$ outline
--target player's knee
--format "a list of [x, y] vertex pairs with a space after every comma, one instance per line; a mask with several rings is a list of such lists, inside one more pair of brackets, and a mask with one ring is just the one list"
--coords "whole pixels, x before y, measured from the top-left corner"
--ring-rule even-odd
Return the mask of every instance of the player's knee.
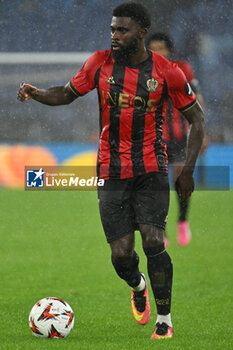
[[110, 243], [112, 254], [116, 259], [124, 259], [132, 257], [134, 250], [134, 236], [130, 235], [128, 235], [121, 238]]
[[129, 258], [132, 256], [133, 252], [131, 248], [122, 247], [118, 246], [119, 247], [114, 247], [112, 250], [112, 256], [114, 256], [114, 258], [121, 260]]
[[142, 237], [144, 251], [147, 248], [161, 246], [163, 243], [164, 245], [164, 229], [154, 226], [141, 224], [140, 226], [140, 230]]
[[112, 259], [112, 263], [116, 271], [120, 278], [121, 278], [128, 282], [132, 283], [134, 282], [133, 280], [135, 275], [135, 271], [137, 271], [139, 262], [139, 258], [135, 251], [134, 253], [133, 251], [133, 255], [129, 257], [117, 257], [112, 254], [111, 259]]

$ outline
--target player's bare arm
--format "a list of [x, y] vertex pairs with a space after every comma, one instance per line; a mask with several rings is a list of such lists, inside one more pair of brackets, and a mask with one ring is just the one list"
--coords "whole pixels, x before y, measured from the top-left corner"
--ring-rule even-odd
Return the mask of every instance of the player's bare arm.
[[41, 103], [48, 105], [54, 106], [61, 105], [65, 105], [70, 103], [74, 101], [78, 96], [75, 95], [72, 91], [69, 86], [69, 84], [64, 85], [66, 86], [61, 86], [53, 87], [46, 89], [39, 89], [36, 87], [26, 83], [21, 83], [20, 86], [17, 97], [19, 101], [24, 102], [28, 100], [33, 99]]
[[198, 101], [193, 107], [188, 110], [183, 112], [185, 117], [189, 122], [191, 126], [188, 141], [186, 162], [180, 175], [177, 179], [175, 184], [176, 190], [179, 196], [183, 198], [188, 198], [194, 190], [194, 183], [193, 174], [195, 166], [196, 161], [202, 145], [204, 135], [204, 131], [205, 119], [203, 110]]
[[[206, 150], [208, 146], [208, 134], [206, 129], [205, 131], [203, 141], [200, 153], [202, 154], [205, 153]], [[196, 93], [197, 100], [198, 100], [200, 104], [204, 111], [205, 111], [205, 108], [204, 99], [201, 93], [197, 92], [199, 93]]]

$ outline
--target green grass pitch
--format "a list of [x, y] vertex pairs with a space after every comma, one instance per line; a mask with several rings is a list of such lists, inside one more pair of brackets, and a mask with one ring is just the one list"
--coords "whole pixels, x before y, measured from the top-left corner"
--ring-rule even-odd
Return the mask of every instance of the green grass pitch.
[[[172, 317], [175, 334], [173, 339], [153, 342], [150, 338], [153, 331], [156, 313], [151, 291], [149, 289], [152, 313], [150, 322], [145, 326], [140, 326], [133, 320], [130, 309], [130, 291], [126, 284], [117, 277], [110, 262], [110, 251], [105, 239], [99, 217], [96, 192], [67, 191], [59, 192], [39, 192], [0, 190], [0, 240], [1, 244], [0, 265], [0, 350], [64, 349], [71, 350], [112, 350], [143, 349], [205, 350], [232, 349], [233, 289], [232, 275], [233, 251], [232, 246], [233, 210], [233, 192], [210, 192], [198, 191], [193, 194], [190, 215], [190, 219], [193, 238], [189, 246], [182, 248], [176, 245], [176, 228], [177, 206], [174, 192], [171, 193], [171, 202], [167, 230], [172, 244], [168, 249], [173, 260], [174, 270]], [[28, 316], [31, 308], [37, 300], [49, 296], [55, 296], [65, 299], [72, 307], [76, 317], [74, 328], [69, 337], [63, 340], [53, 339], [39, 339], [33, 336], [28, 326]], [[142, 271], [146, 271], [146, 260], [142, 252], [140, 234], [136, 233], [136, 249], [141, 258], [140, 267]]]

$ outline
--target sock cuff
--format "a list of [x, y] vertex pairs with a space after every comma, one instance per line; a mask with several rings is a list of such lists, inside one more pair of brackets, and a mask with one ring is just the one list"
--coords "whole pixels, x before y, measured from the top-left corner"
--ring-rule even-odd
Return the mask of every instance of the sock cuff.
[[163, 244], [152, 247], [150, 247], [144, 248], [144, 251], [147, 257], [151, 257], [159, 255], [166, 251], [164, 243]]
[[145, 289], [146, 285], [146, 281], [142, 274], [141, 273], [141, 278], [140, 282], [137, 286], [132, 288], [134, 292], [139, 292]]
[[157, 317], [156, 324], [157, 322], [161, 324], [164, 323], [165, 323], [170, 327], [172, 327], [171, 316], [170, 312], [169, 314], [165, 315], [162, 315], [158, 314]]

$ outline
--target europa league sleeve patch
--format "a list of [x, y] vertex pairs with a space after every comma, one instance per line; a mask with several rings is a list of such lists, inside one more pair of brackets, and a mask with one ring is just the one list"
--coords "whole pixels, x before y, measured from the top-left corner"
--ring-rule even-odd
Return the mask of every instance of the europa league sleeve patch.
[[193, 92], [191, 87], [189, 83], [188, 83], [186, 79], [185, 86], [185, 91], [188, 96], [193, 96]]

